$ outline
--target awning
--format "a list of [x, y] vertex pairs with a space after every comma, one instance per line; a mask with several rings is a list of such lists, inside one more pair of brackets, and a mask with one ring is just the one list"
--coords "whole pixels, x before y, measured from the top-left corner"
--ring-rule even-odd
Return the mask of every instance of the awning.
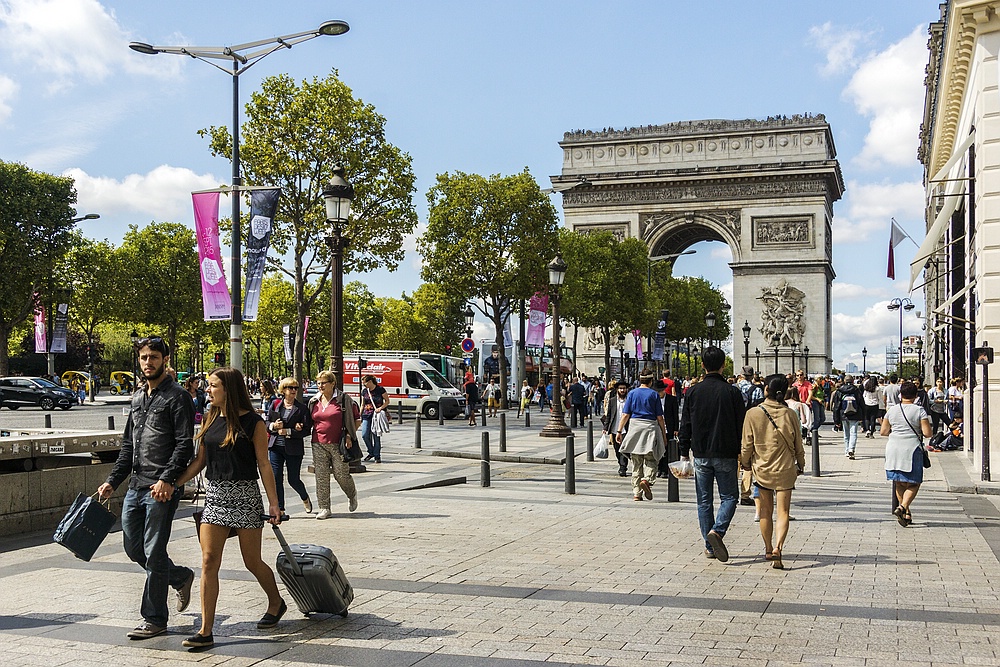
[[944, 166], [930, 179], [929, 183], [933, 183], [944, 179], [950, 171], [965, 154], [974, 141], [977, 133], [973, 130], [960, 145], [955, 148], [952, 155]]
[[957, 300], [966, 294], [971, 289], [975, 286], [975, 280], [969, 282], [964, 288], [939, 305], [933, 312], [935, 313], [943, 313], [945, 309], [953, 304]]
[[961, 181], [951, 181], [946, 185], [942, 208], [936, 217], [924, 240], [910, 264], [911, 276], [908, 291], [912, 292], [916, 280], [927, 261], [934, 252], [944, 234], [951, 217], [961, 202], [965, 192], [965, 180]]

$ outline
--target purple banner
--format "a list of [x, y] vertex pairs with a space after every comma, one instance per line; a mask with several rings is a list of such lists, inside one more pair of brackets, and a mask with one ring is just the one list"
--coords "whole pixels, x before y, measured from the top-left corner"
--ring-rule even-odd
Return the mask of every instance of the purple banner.
[[643, 357], [642, 332], [639, 330], [633, 330], [633, 335], [635, 340], [636, 360], [639, 361], [643, 361]]
[[219, 236], [218, 215], [220, 193], [216, 192], [192, 193], [198, 249], [203, 301], [203, 313], [206, 321], [231, 319], [232, 304], [222, 264]]
[[540, 347], [544, 345], [546, 322], [549, 298], [547, 294], [541, 293], [537, 293], [530, 298], [529, 315], [529, 321], [526, 328], [525, 343], [528, 346]]
[[35, 353], [45, 354], [47, 351], [46, 328], [45, 317], [42, 310], [39, 306], [35, 311], [34, 323], [35, 345]]

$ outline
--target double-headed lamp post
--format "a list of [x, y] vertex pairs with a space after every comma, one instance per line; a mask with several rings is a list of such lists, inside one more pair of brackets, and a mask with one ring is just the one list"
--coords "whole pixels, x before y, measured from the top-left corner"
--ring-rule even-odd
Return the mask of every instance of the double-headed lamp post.
[[899, 343], [896, 370], [897, 374], [901, 368], [903, 339], [903, 331], [902, 320], [904, 311], [909, 312], [916, 307], [909, 298], [893, 298], [886, 307], [891, 311], [899, 311]]
[[743, 328], [742, 328], [744, 347], [745, 347], [744, 356], [744, 366], [749, 365], [749, 348], [751, 328], [747, 319]]
[[553, 308], [553, 334], [552, 338], [553, 380], [553, 404], [550, 419], [540, 432], [541, 437], [566, 437], [572, 434], [572, 430], [565, 424], [561, 388], [561, 362], [559, 308], [560, 295], [559, 288], [563, 283], [567, 269], [567, 265], [558, 253], [555, 258], [548, 264], [549, 281], [551, 288], [551, 300]]
[[[232, 176], [230, 197], [232, 201], [231, 283], [232, 303], [230, 335], [230, 359], [232, 367], [242, 370], [242, 311], [240, 191], [242, 184], [239, 149], [239, 76], [259, 61], [277, 50], [288, 48], [319, 36], [341, 35], [349, 31], [349, 26], [345, 21], [331, 20], [323, 23], [315, 29], [232, 46], [210, 47], [182, 46], [155, 46], [141, 42], [130, 42], [129, 48], [141, 54], [152, 55], [163, 53], [188, 56], [207, 63], [231, 76], [232, 86]], [[213, 59], [231, 62], [231, 69], [216, 64]]]
[[349, 219], [351, 203], [354, 197], [354, 187], [344, 179], [344, 170], [340, 167], [334, 167], [332, 178], [324, 188], [322, 194], [325, 204], [327, 221], [330, 225], [330, 235], [325, 239], [331, 254], [331, 369], [337, 376], [337, 389], [342, 391], [344, 382], [343, 375], [343, 254], [350, 241], [343, 234], [344, 228]]

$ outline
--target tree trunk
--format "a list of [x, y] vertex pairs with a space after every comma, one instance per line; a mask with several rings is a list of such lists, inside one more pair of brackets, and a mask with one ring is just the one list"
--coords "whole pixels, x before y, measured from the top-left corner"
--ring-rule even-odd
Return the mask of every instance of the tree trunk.
[[0, 376], [5, 376], [9, 375], [9, 358], [8, 354], [9, 336], [10, 332], [6, 324], [7, 323], [0, 322]]
[[610, 328], [604, 325], [601, 329], [602, 338], [604, 343], [604, 357], [606, 373], [605, 384], [609, 383], [611, 379], [611, 373], [610, 338]]

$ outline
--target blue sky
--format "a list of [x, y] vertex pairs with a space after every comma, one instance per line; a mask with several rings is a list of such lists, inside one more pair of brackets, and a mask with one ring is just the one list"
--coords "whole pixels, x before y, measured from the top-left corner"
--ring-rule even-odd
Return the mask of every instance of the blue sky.
[[[388, 139], [413, 156], [418, 190], [414, 196], [421, 222], [426, 220], [426, 192], [441, 171], [513, 174], [527, 166], [544, 188], [561, 167], [560, 139], [566, 130], [643, 125], [709, 118], [763, 118], [776, 114], [823, 113], [831, 124], [847, 187], [846, 197], [835, 205], [834, 363], [861, 362], [860, 348], [867, 345], [869, 369], [883, 366], [885, 346], [898, 337], [898, 315], [885, 309], [890, 298], [906, 296], [909, 261], [917, 247], [907, 240], [897, 250], [897, 281], [885, 279], [890, 216], [919, 242], [923, 235], [921, 169], [915, 158], [922, 108], [927, 24], [939, 17], [936, 0], [715, 2], [661, 1], [376, 1], [331, 3], [305, 0], [227, 3], [195, 1], [0, 0], [0, 159], [77, 178], [80, 213], [97, 212], [103, 217], [81, 227], [88, 236], [119, 241], [128, 224], [167, 220], [193, 225], [189, 192], [229, 182], [229, 163], [211, 156], [197, 129], [231, 122], [229, 77], [201, 62], [172, 55], [143, 56], [127, 49], [128, 41], [221, 46], [306, 30], [332, 18], [348, 21], [352, 30], [344, 36], [319, 38], [266, 58], [240, 78], [243, 103], [264, 77], [285, 72], [298, 79], [325, 75], [334, 67], [356, 95], [386, 115]], [[704, 276], [724, 290], [731, 290], [730, 251], [720, 244], [701, 244], [696, 256], [679, 259], [675, 273]], [[410, 239], [403, 267], [357, 276], [379, 295], [396, 296], [419, 283], [419, 258]], [[904, 334], [920, 330], [914, 311], [904, 319]]]

